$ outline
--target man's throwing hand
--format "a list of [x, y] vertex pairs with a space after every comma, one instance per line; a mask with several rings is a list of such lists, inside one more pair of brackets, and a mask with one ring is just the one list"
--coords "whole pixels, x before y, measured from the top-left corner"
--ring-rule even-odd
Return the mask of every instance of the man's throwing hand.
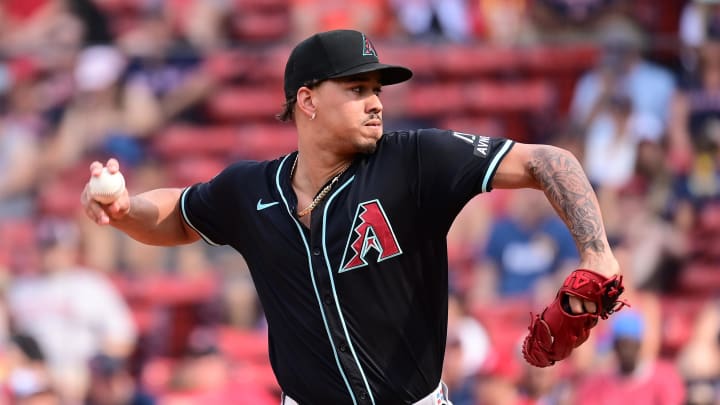
[[129, 212], [130, 206], [129, 196], [125, 184], [124, 179], [119, 169], [119, 162], [115, 159], [109, 159], [106, 166], [96, 161], [90, 165], [90, 170], [91, 176], [82, 193], [81, 198], [81, 202], [87, 215], [95, 222], [102, 225], [109, 224], [111, 219], [118, 219], [124, 216]]

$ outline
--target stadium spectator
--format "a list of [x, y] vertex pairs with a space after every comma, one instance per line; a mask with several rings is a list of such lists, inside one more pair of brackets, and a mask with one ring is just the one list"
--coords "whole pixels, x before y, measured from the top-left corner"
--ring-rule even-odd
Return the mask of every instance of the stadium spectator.
[[410, 37], [416, 40], [445, 41], [461, 42], [469, 40], [472, 34], [472, 29], [468, 1], [464, 0], [390, 0], [390, 4], [401, 27]]
[[485, 364], [492, 350], [490, 338], [486, 329], [478, 320], [468, 313], [465, 302], [462, 297], [457, 294], [450, 294], [448, 302], [448, 344], [453, 350], [446, 354], [443, 372], [443, 380], [453, 394], [453, 403], [457, 405], [470, 400], [472, 395], [471, 382], [473, 378]]
[[39, 222], [36, 242], [39, 248], [41, 265], [36, 274], [13, 278], [7, 290], [8, 304], [12, 323], [17, 330], [35, 338], [45, 354], [53, 385], [66, 401], [78, 401], [82, 399], [88, 384], [87, 362], [92, 356], [101, 351], [123, 357], [130, 354], [135, 344], [135, 327], [129, 311], [122, 298], [108, 281], [98, 273], [81, 267], [77, 261], [80, 243], [76, 227], [73, 221], [47, 218]]
[[242, 366], [242, 364], [234, 364], [221, 352], [216, 339], [215, 333], [212, 329], [200, 327], [194, 330], [189, 336], [188, 349], [175, 369], [167, 393], [161, 397], [159, 402], [164, 405], [181, 405], [190, 403], [209, 404], [249, 403], [259, 405], [273, 405], [277, 403], [276, 394], [270, 393], [258, 384], [233, 378], [233, 370]]
[[311, 35], [315, 32], [352, 27], [366, 33], [374, 38], [382, 37], [390, 28], [392, 16], [386, 0], [366, 0], [342, 3], [331, 0], [290, 0], [290, 16], [291, 22], [290, 41], [299, 41]]
[[639, 114], [652, 116], [664, 126], [666, 125], [670, 100], [675, 88], [675, 80], [669, 70], [645, 59], [642, 54], [645, 44], [644, 34], [629, 23], [618, 22], [604, 25], [598, 36], [603, 51], [598, 66], [581, 76], [574, 91], [570, 114], [570, 119], [584, 127], [589, 126], [597, 117], [610, 97], [620, 90], [625, 91], [632, 101], [633, 110]]
[[154, 405], [156, 402], [154, 397], [142, 391], [130, 373], [125, 359], [103, 354], [98, 354], [90, 359], [89, 363], [90, 375], [90, 382], [87, 394], [83, 403], [85, 405]]
[[604, 205], [607, 209], [606, 221], [617, 245], [627, 253], [627, 261], [624, 267], [625, 273], [636, 288], [662, 293], [669, 293], [676, 288], [678, 275], [689, 253], [689, 243], [686, 233], [674, 226], [652, 209], [647, 183], [636, 177], [621, 188], [612, 192], [604, 193]]
[[603, 112], [596, 117], [590, 124], [585, 137], [584, 165], [590, 180], [596, 187], [616, 189], [621, 187], [627, 183], [635, 173], [637, 162], [638, 146], [641, 141], [660, 142], [662, 135], [662, 125], [655, 116], [634, 111], [631, 98], [623, 92], [615, 92], [603, 101]]
[[714, 405], [720, 401], [720, 303], [715, 299], [711, 299], [704, 306], [695, 320], [691, 337], [678, 356], [678, 368], [686, 383], [689, 405]]
[[[688, 79], [687, 83], [673, 96], [669, 136], [671, 158], [675, 171], [683, 173], [691, 170], [694, 156], [701, 155], [709, 149], [716, 148], [720, 143], [717, 130], [720, 119], [720, 20], [718, 23], [710, 26], [706, 40], [699, 46], [699, 64], [696, 74]], [[713, 155], [712, 159], [717, 160]]]
[[36, 110], [35, 93], [36, 87], [31, 83], [33, 74], [26, 69], [34, 70], [33, 66], [21, 66], [21, 64], [33, 64], [28, 60], [15, 60], [14, 69], [10, 68], [7, 72], [7, 78], [9, 82], [8, 94], [4, 97], [0, 93], [0, 104], [6, 104], [5, 108], [0, 106], [0, 170], [0, 220], [25, 218], [29, 220], [34, 212], [34, 205], [33, 195], [36, 190], [38, 175], [38, 161], [40, 153], [40, 137], [43, 124]]
[[486, 245], [476, 254], [480, 265], [476, 271], [475, 286], [482, 288], [485, 292], [480, 294], [496, 294], [500, 297], [530, 297], [541, 279], [551, 277], [556, 274], [564, 274], [564, 267], [577, 260], [577, 250], [571, 236], [560, 219], [552, 210], [549, 204], [543, 203], [543, 194], [533, 190], [513, 190], [506, 214], [495, 220], [491, 227]]
[[645, 322], [641, 314], [633, 310], [619, 312], [611, 321], [612, 345], [616, 361], [609, 371], [598, 370], [588, 376], [575, 393], [575, 405], [599, 405], [615, 403], [621, 398], [624, 403], [641, 404], [683, 405], [685, 400], [685, 388], [682, 380], [673, 364], [664, 360], [649, 359], [641, 357], [641, 346], [645, 330]]
[[9, 338], [3, 351], [2, 363], [6, 370], [3, 377], [0, 403], [19, 403], [23, 401], [31, 402], [30, 398], [43, 393], [52, 390], [52, 382], [49, 375], [45, 355], [42, 349], [36, 340], [31, 335], [15, 334]]

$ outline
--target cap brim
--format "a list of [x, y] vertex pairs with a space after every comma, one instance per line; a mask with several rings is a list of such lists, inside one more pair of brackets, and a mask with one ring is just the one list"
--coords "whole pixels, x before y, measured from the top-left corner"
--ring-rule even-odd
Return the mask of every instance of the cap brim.
[[362, 65], [336, 75], [329, 77], [329, 79], [334, 79], [347, 77], [370, 72], [380, 72], [380, 83], [383, 85], [391, 85], [403, 82], [409, 80], [413, 74], [410, 69], [400, 66], [390, 65], [379, 63], [371, 63]]

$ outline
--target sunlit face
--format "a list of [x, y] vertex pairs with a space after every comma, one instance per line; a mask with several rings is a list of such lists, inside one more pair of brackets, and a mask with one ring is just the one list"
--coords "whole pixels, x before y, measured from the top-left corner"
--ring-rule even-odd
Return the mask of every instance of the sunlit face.
[[316, 120], [322, 125], [323, 132], [320, 136], [319, 142], [324, 143], [324, 147], [330, 148], [340, 153], [371, 153], [375, 151], [376, 145], [383, 133], [382, 116], [383, 107], [379, 97], [382, 87], [379, 80], [379, 73], [375, 72], [346, 78], [327, 80], [317, 86], [314, 91], [314, 98], [316, 102], [317, 116]]

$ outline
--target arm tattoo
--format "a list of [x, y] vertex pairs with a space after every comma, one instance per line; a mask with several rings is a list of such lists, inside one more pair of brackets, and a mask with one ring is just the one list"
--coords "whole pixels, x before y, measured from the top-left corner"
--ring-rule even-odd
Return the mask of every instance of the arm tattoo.
[[580, 252], [601, 253], [605, 252], [605, 234], [599, 207], [595, 194], [585, 174], [578, 161], [569, 153], [553, 147], [539, 147], [532, 152], [532, 158], [530, 162], [530, 172], [540, 186], [555, 209], [567, 225], [575, 241]]

